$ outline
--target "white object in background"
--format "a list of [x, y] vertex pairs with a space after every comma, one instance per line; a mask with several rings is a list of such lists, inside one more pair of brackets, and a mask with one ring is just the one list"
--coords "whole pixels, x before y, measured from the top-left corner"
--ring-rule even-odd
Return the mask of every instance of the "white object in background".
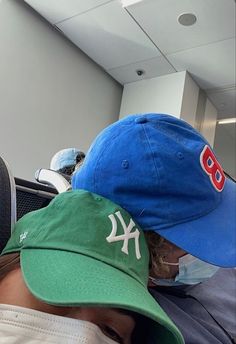
[[35, 179], [40, 183], [41, 183], [53, 186], [58, 192], [59, 193], [65, 192], [71, 190], [71, 186], [70, 184], [61, 174], [49, 169], [40, 169], [36, 171], [35, 175]]

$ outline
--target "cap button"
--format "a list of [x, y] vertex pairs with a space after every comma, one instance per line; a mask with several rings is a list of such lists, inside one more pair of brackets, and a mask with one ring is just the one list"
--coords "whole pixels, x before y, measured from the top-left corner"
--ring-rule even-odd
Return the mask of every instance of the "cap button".
[[146, 123], [147, 122], [147, 118], [143, 115], [141, 115], [141, 116], [135, 119], [135, 123], [140, 124]]

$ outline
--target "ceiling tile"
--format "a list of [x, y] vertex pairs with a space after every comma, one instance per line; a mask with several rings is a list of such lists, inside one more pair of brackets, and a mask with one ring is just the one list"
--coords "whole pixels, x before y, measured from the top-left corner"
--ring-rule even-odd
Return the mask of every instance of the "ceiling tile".
[[212, 44], [191, 49], [173, 54], [167, 55], [167, 58], [178, 71], [186, 70], [190, 72], [198, 85], [204, 89], [220, 87], [227, 85], [235, 85], [235, 39], [229, 39]]
[[109, 2], [109, 0], [69, 0], [23, 0], [27, 3], [32, 7], [50, 22], [54, 24], [67, 18], [69, 18], [75, 15], [80, 14], [89, 10], [93, 8]]
[[[151, 59], [120, 67], [109, 70], [108, 69], [108, 73], [115, 79], [122, 84], [124, 84], [145, 79], [147, 79], [167, 74], [174, 73], [175, 69], [168, 62], [163, 56], [158, 56], [158, 57]], [[142, 76], [138, 76], [136, 70], [141, 70], [145, 72]]]
[[230, 87], [227, 89], [221, 89], [211, 90], [207, 91], [207, 94], [210, 99], [217, 109], [218, 111], [218, 118], [232, 117], [236, 117], [236, 87]]
[[[234, 0], [183, 0], [179, 1], [173, 0], [146, 0], [129, 7], [128, 10], [148, 34], [163, 53], [168, 54], [217, 41], [235, 37], [235, 4]], [[184, 26], [180, 25], [177, 19], [182, 13], [192, 13], [196, 15], [198, 21], [192, 26]]]
[[121, 5], [120, 1], [116, 0], [80, 15], [72, 18], [57, 25], [64, 34], [97, 63], [106, 69], [110, 69], [159, 56], [160, 52], [144, 33]]

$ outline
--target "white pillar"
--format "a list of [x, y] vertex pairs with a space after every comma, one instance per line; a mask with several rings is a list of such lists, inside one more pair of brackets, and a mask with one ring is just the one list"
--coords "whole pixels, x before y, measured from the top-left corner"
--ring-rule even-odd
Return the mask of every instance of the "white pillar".
[[180, 72], [149, 79], [147, 79], [123, 85], [124, 87], [120, 112], [120, 118], [130, 114], [149, 112], [154, 112], [171, 114], [176, 117], [180, 118], [182, 105], [182, 101], [186, 76], [186, 72]]
[[138, 81], [124, 85], [120, 113], [120, 119], [130, 114], [143, 113], [164, 113], [169, 114], [184, 120], [200, 131], [213, 147], [214, 141], [217, 115], [217, 111], [207, 97], [205, 92], [200, 89], [188, 72], [184, 71], [153, 78]]

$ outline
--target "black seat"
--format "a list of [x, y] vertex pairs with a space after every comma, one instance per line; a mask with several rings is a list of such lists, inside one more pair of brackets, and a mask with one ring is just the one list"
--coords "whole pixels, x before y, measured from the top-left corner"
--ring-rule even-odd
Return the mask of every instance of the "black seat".
[[18, 178], [15, 178], [16, 190], [16, 196], [17, 216], [17, 220], [29, 212], [42, 208], [48, 205], [58, 192], [54, 188], [37, 183]]
[[56, 189], [39, 183], [36, 183], [13, 177], [6, 161], [0, 157], [0, 253], [1, 253], [11, 235], [15, 222], [28, 212], [42, 208], [48, 205], [52, 199], [58, 193]]
[[16, 193], [15, 182], [13, 177], [8, 166], [8, 165], [4, 159], [0, 157], [0, 254], [6, 244], [11, 234], [11, 232], [16, 220]]

